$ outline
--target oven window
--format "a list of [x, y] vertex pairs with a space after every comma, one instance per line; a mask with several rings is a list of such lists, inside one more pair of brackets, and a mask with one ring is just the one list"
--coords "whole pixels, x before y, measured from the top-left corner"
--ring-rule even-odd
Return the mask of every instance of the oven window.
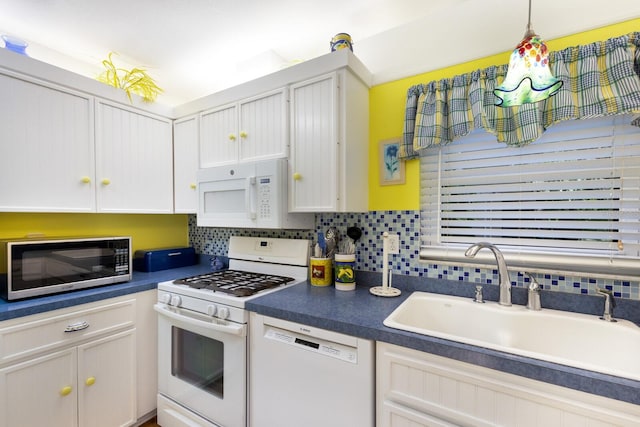
[[173, 376], [190, 383], [207, 392], [219, 398], [223, 398], [224, 362], [224, 343], [177, 327], [172, 325], [172, 345], [171, 372]]

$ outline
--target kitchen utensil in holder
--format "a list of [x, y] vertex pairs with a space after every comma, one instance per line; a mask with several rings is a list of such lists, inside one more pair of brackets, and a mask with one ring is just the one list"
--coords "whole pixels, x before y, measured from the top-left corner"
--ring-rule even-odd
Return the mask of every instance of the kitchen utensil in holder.
[[391, 281], [392, 277], [389, 268], [388, 256], [389, 250], [389, 232], [384, 232], [382, 236], [383, 242], [383, 259], [382, 282], [382, 286], [378, 286], [370, 288], [370, 293], [377, 296], [388, 297], [393, 297], [398, 296], [402, 293], [399, 289], [391, 287]]

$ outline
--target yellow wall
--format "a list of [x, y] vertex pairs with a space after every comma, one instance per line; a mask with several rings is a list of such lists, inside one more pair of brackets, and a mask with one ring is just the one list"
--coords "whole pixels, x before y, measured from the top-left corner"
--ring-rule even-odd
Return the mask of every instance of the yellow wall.
[[[402, 136], [403, 128], [406, 90], [413, 85], [451, 77], [495, 65], [506, 63], [511, 52], [505, 52], [500, 54], [410, 77], [373, 87], [370, 92], [370, 143], [369, 166], [369, 211], [386, 210], [419, 210], [419, 160], [406, 161], [406, 184], [400, 185], [380, 186], [378, 168], [378, 141]], [[608, 39], [640, 30], [640, 19], [634, 19], [625, 22], [557, 39], [546, 41], [550, 50], [558, 50], [577, 45]], [[520, 41], [514, 38], [514, 46]]]
[[100, 235], [131, 236], [133, 250], [169, 247], [188, 246], [188, 215], [155, 215], [133, 214], [78, 214], [48, 213], [0, 213], [0, 239], [23, 237], [29, 234], [43, 233], [47, 236], [93, 236]]

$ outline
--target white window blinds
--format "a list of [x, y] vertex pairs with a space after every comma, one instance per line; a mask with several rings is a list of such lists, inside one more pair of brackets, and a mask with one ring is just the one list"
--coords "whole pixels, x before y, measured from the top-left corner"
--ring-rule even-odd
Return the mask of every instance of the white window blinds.
[[629, 115], [564, 122], [550, 128], [541, 139], [524, 147], [512, 148], [497, 143], [494, 136], [482, 131], [477, 131], [446, 146], [427, 150], [421, 158], [421, 208], [422, 260], [469, 263], [476, 260], [465, 259], [462, 253], [469, 245], [482, 241], [490, 242], [500, 247], [512, 268], [595, 275], [639, 278], [640, 272], [640, 129], [629, 124]]

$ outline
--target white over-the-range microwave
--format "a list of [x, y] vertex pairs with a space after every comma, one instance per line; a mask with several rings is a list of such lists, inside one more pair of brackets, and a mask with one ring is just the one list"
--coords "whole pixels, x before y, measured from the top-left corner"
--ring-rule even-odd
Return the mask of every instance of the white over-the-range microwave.
[[255, 162], [213, 167], [199, 170], [197, 176], [198, 186], [197, 226], [239, 228], [288, 229], [314, 229], [314, 213], [289, 213], [288, 204], [287, 159], [280, 158]]

